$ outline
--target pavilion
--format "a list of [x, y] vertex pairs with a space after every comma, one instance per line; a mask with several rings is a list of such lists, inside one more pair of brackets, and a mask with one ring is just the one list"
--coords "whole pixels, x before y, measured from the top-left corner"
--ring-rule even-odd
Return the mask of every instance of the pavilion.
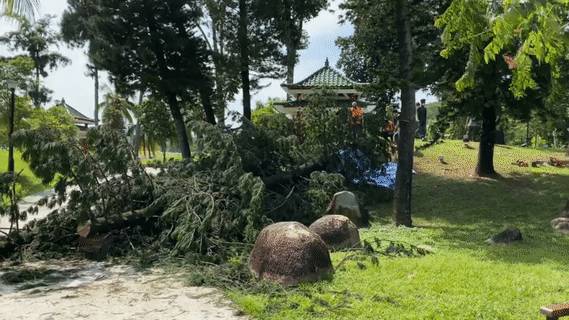
[[350, 79], [330, 66], [328, 59], [326, 59], [324, 66], [313, 73], [306, 78], [296, 83], [290, 84], [282, 84], [281, 86], [287, 94], [288, 97], [286, 102], [278, 102], [274, 104], [275, 109], [291, 118], [295, 116], [307, 103], [307, 98], [312, 94], [325, 91], [333, 94], [333, 98], [337, 107], [344, 108], [350, 107], [355, 100], [359, 106], [363, 107], [366, 113], [375, 110], [375, 105], [368, 103], [363, 97], [362, 87], [367, 83], [360, 83]]
[[74, 118], [74, 122], [77, 128], [81, 131], [87, 131], [90, 127], [94, 127], [96, 124], [95, 120], [83, 114], [65, 102], [65, 99], [61, 99], [61, 101], [57, 102], [55, 106], [61, 106]]

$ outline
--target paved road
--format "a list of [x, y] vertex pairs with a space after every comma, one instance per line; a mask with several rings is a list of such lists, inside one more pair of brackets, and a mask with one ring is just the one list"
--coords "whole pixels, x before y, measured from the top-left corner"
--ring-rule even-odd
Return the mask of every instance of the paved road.
[[[26, 197], [21, 200], [19, 204], [20, 211], [25, 211], [30, 207], [34, 205], [41, 199], [47, 196], [55, 195], [54, 189], [50, 189]], [[20, 227], [31, 221], [35, 219], [41, 219], [46, 217], [50, 213], [54, 210], [59, 208], [59, 206], [50, 209], [44, 206], [38, 208], [38, 214], [28, 217], [27, 221], [20, 222]], [[5, 231], [10, 228], [10, 222], [8, 217], [0, 217], [0, 230]], [[162, 170], [157, 168], [147, 167], [146, 166], [145, 170], [149, 175], [154, 176], [158, 174]], [[67, 192], [72, 190], [70, 187]], [[65, 204], [61, 205], [65, 207]]]
[[[22, 199], [19, 204], [20, 211], [25, 211], [30, 207], [35, 205], [39, 200], [47, 196], [55, 195], [54, 189], [45, 190], [45, 191], [28, 196]], [[28, 220], [20, 223], [21, 226], [26, 224], [26, 223], [35, 219], [40, 219], [46, 217], [47, 215], [58, 207], [51, 209], [45, 206], [43, 206], [38, 208], [38, 214], [28, 217]], [[10, 228], [10, 224], [9, 217], [5, 216], [6, 217], [0, 217], [0, 230], [4, 231]]]

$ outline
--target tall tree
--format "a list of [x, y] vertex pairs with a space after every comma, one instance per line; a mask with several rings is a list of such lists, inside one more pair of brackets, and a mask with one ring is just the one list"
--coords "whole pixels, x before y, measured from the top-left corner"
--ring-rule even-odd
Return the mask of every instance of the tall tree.
[[544, 100], [552, 78], [559, 77], [559, 65], [565, 58], [569, 48], [569, 37], [565, 30], [567, 19], [566, 12], [569, 7], [568, 1], [512, 1], [454, 0], [449, 8], [436, 22], [437, 26], [444, 29], [442, 37], [445, 47], [441, 55], [448, 58], [456, 54], [466, 54], [468, 58], [463, 68], [464, 72], [455, 84], [457, 91], [462, 92], [478, 87], [485, 79], [491, 78], [495, 81], [508, 82], [509, 89], [501, 90], [499, 85], [485, 90], [490, 103], [486, 103], [482, 111], [482, 132], [478, 163], [476, 170], [477, 174], [483, 176], [495, 174], [493, 159], [497, 113], [500, 106], [495, 103], [499, 98], [508, 95], [508, 90], [516, 100], [533, 94], [533, 100]]
[[340, 6], [346, 11], [343, 21], [350, 21], [354, 27], [354, 33], [348, 37], [339, 38], [337, 42], [342, 50], [339, 64], [351, 78], [371, 84], [365, 89], [370, 97], [377, 99], [379, 105], [391, 103], [399, 91], [401, 101], [400, 136], [398, 144], [399, 163], [397, 178], [393, 216], [396, 225], [412, 226], [411, 211], [412, 176], [415, 124], [415, 90], [433, 85], [441, 72], [438, 62], [445, 61], [438, 56], [437, 50], [440, 46], [440, 33], [433, 25], [436, 16], [447, 8], [449, 0], [410, 1], [406, 0], [386, 1], [348, 0]]
[[126, 99], [117, 94], [110, 93], [105, 95], [105, 99], [99, 106], [102, 110], [102, 115], [103, 125], [115, 130], [122, 130], [126, 129], [125, 122], [133, 123], [133, 119], [132, 114], [134, 113], [135, 105]]
[[137, 0], [122, 2], [100, 0], [88, 3], [78, 0], [68, 0], [69, 7], [64, 16], [64, 21], [84, 21], [78, 25], [79, 30], [84, 30], [96, 53], [96, 64], [110, 73], [112, 82], [124, 90], [137, 90], [145, 87], [156, 96], [166, 101], [174, 122], [182, 155], [186, 159], [191, 158], [189, 140], [183, 113], [181, 99], [190, 99], [197, 96], [201, 98], [205, 115], [209, 121], [215, 122], [210, 99], [212, 83], [210, 77], [209, 60], [203, 40], [194, 34], [199, 22], [200, 11], [196, 3], [178, 0]]
[[240, 73], [242, 85], [242, 92], [243, 114], [244, 117], [249, 120], [251, 119], [251, 106], [250, 83], [250, 78], [249, 69], [250, 65], [249, 48], [249, 37], [248, 33], [249, 21], [249, 4], [247, 0], [239, 0], [239, 22], [238, 35], [240, 59]]
[[200, 32], [206, 43], [211, 53], [214, 71], [213, 76], [215, 84], [215, 89], [213, 94], [215, 103], [214, 108], [218, 123], [223, 126], [225, 123], [225, 112], [227, 108], [227, 103], [233, 100], [238, 91], [240, 84], [240, 76], [239, 55], [231, 51], [237, 36], [236, 20], [238, 22], [237, 3], [233, 0], [202, 0], [202, 5], [204, 12], [204, 16], [199, 27]]
[[95, 65], [91, 64], [87, 64], [87, 73], [86, 75], [94, 79], [94, 117], [95, 125], [98, 126], [99, 124], [99, 71], [97, 67]]
[[239, 14], [238, 19], [237, 42], [236, 46], [239, 58], [241, 84], [243, 107], [243, 116], [250, 121], [251, 117], [251, 90], [259, 87], [259, 81], [263, 78], [280, 78], [283, 74], [283, 69], [281, 64], [282, 58], [282, 54], [277, 36], [278, 32], [266, 17], [260, 14], [256, 2], [252, 0], [238, 0], [238, 10]]
[[53, 70], [60, 66], [64, 66], [70, 63], [70, 60], [56, 51], [53, 51], [53, 47], [57, 47], [60, 37], [51, 27], [51, 21], [52, 17], [48, 16], [32, 24], [25, 19], [20, 19], [19, 30], [11, 32], [0, 38], [0, 43], [5, 43], [10, 45], [13, 50], [22, 50], [26, 52], [34, 62], [35, 74], [35, 90], [32, 95], [35, 107], [39, 108], [41, 104], [50, 101], [47, 93], [41, 89], [41, 77], [47, 77], [48, 73], [46, 69]]
[[284, 44], [286, 51], [284, 64], [286, 67], [286, 83], [293, 83], [294, 79], [294, 69], [298, 60], [298, 51], [306, 47], [306, 35], [303, 29], [304, 23], [317, 16], [319, 12], [328, 6], [328, 0], [257, 0], [257, 9], [260, 15], [269, 19], [274, 24], [277, 31], [279, 40]]
[[144, 133], [148, 136], [149, 140], [157, 142], [160, 146], [163, 156], [163, 162], [166, 162], [166, 146], [169, 140], [175, 137], [175, 131], [172, 125], [172, 120], [169, 114], [162, 112], [164, 108], [164, 103], [160, 100], [151, 97], [138, 106], [137, 115], [138, 124], [140, 125]]
[[394, 199], [394, 218], [396, 225], [412, 226], [411, 211], [412, 179], [414, 148], [415, 120], [415, 97], [416, 89], [413, 79], [412, 71], [413, 55], [410, 20], [409, 19], [409, 4], [407, 0], [396, 0], [397, 35], [399, 44], [399, 68], [401, 83], [400, 87], [401, 91], [401, 115], [399, 121], [400, 133], [398, 144], [398, 155], [399, 163], [397, 171]]

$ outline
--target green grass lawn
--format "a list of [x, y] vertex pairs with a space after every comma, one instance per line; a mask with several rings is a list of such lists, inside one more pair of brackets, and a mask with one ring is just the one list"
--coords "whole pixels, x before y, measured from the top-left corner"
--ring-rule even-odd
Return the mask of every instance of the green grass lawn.
[[[333, 280], [291, 289], [284, 295], [254, 294], [231, 291], [229, 296], [247, 313], [258, 319], [544, 319], [539, 314], [540, 306], [557, 302], [569, 302], [569, 238], [552, 232], [549, 221], [557, 216], [569, 196], [569, 169], [550, 168], [521, 168], [510, 164], [518, 160], [547, 160], [550, 156], [565, 158], [563, 154], [505, 146], [496, 148], [496, 168], [503, 176], [498, 179], [479, 179], [471, 176], [475, 165], [477, 150], [465, 148], [461, 142], [449, 141], [424, 151], [416, 157], [416, 174], [414, 184], [413, 217], [415, 228], [396, 228], [391, 225], [391, 203], [371, 209], [375, 222], [370, 229], [361, 230], [363, 239], [377, 238], [398, 240], [417, 245], [429, 245], [435, 253], [424, 257], [404, 258], [380, 258], [379, 264], [350, 262], [335, 273]], [[523, 242], [506, 246], [490, 246], [483, 241], [508, 226], [515, 226], [521, 228], [524, 238]], [[346, 253], [333, 253], [332, 258], [336, 266]], [[440, 155], [444, 156], [447, 166], [437, 160]]]
[[[28, 165], [25, 161], [21, 159], [20, 152], [16, 150], [14, 155], [15, 165], [15, 169], [16, 173], [22, 171], [20, 178], [20, 183], [17, 187], [17, 191], [21, 197], [42, 191], [51, 187], [42, 184], [40, 179], [35, 176], [30, 169]], [[8, 150], [0, 150], [0, 173], [7, 171], [8, 161]]]
[[[164, 158], [164, 154], [162, 152], [158, 151], [156, 152], [155, 153], [155, 157], [151, 158], [149, 158], [146, 154], [146, 156], [141, 153], [139, 153], [139, 157], [140, 157], [143, 164], [149, 164], [159, 162], [157, 163], [162, 163]], [[170, 159], [177, 160], [182, 160], [182, 158], [181, 153], [176, 153], [166, 152], [166, 161], [169, 161]]]

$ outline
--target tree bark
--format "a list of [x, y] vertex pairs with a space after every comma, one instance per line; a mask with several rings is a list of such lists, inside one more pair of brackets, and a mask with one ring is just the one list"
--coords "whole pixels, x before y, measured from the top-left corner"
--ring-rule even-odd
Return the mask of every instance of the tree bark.
[[215, 99], [216, 103], [215, 108], [215, 114], [217, 119], [217, 123], [222, 127], [226, 126], [225, 125], [225, 111], [226, 103], [224, 98], [225, 96], [225, 88], [223, 78], [224, 72], [222, 72], [222, 65], [221, 58], [224, 54], [221, 45], [219, 44], [222, 40], [218, 38], [217, 26], [212, 17], [212, 43], [213, 57], [215, 84]]
[[10, 96], [9, 117], [8, 140], [8, 171], [12, 176], [13, 179], [15, 179], [15, 173], [14, 150], [14, 141], [13, 137], [15, 117], [15, 89], [11, 87], [10, 92]]
[[413, 155], [415, 126], [415, 90], [412, 80], [412, 64], [413, 54], [411, 40], [411, 29], [408, 14], [408, 0], [397, 0], [396, 7], [397, 29], [399, 45], [399, 54], [401, 85], [401, 114], [399, 124], [400, 132], [398, 146], [398, 166], [394, 196], [394, 221], [396, 225], [412, 226], [411, 212]]
[[98, 68], [94, 67], [93, 71], [94, 83], [94, 95], [95, 93], [94, 102], [95, 103], [94, 110], [94, 114], [95, 126], [98, 127], [99, 125], [99, 81]]
[[496, 174], [493, 161], [494, 155], [494, 149], [496, 133], [496, 108], [493, 104], [484, 108], [482, 115], [483, 120], [477, 166], [475, 171], [478, 176], [492, 176]]
[[39, 108], [41, 107], [40, 90], [40, 71], [39, 67], [36, 67], [35, 74], [36, 72], [36, 81], [35, 86], [36, 96], [34, 100], [34, 104], [35, 108]]
[[[133, 143], [134, 150], [136, 150], [136, 156], [138, 159], [141, 145], [141, 139], [142, 141], [144, 135], [142, 126], [138, 120], [136, 126], [135, 124]], [[138, 103], [139, 106], [142, 105], [144, 99], [145, 89], [142, 89], [139, 94], [139, 98]]]
[[248, 32], [248, 11], [247, 0], [239, 0], [239, 19], [238, 38], [240, 53], [240, 64], [241, 68], [240, 72], [242, 85], [243, 111], [243, 115], [246, 119], [251, 120], [251, 102], [250, 89], [249, 66], [249, 40], [247, 32]]
[[294, 70], [296, 63], [296, 57], [297, 51], [296, 47], [292, 42], [292, 40], [289, 40], [289, 42], [286, 47], [287, 53], [287, 84], [290, 84], [294, 83]]
[[181, 111], [176, 96], [171, 93], [168, 97], [168, 102], [171, 113], [175, 123], [176, 131], [181, 152], [183, 159], [191, 159], [191, 153], [190, 148], [187, 131]]
[[214, 125], [216, 124], [215, 113], [213, 109], [212, 103], [211, 100], [212, 93], [210, 88], [208, 87], [201, 87], [199, 91], [200, 95], [200, 97], [203, 107], [206, 121]]

